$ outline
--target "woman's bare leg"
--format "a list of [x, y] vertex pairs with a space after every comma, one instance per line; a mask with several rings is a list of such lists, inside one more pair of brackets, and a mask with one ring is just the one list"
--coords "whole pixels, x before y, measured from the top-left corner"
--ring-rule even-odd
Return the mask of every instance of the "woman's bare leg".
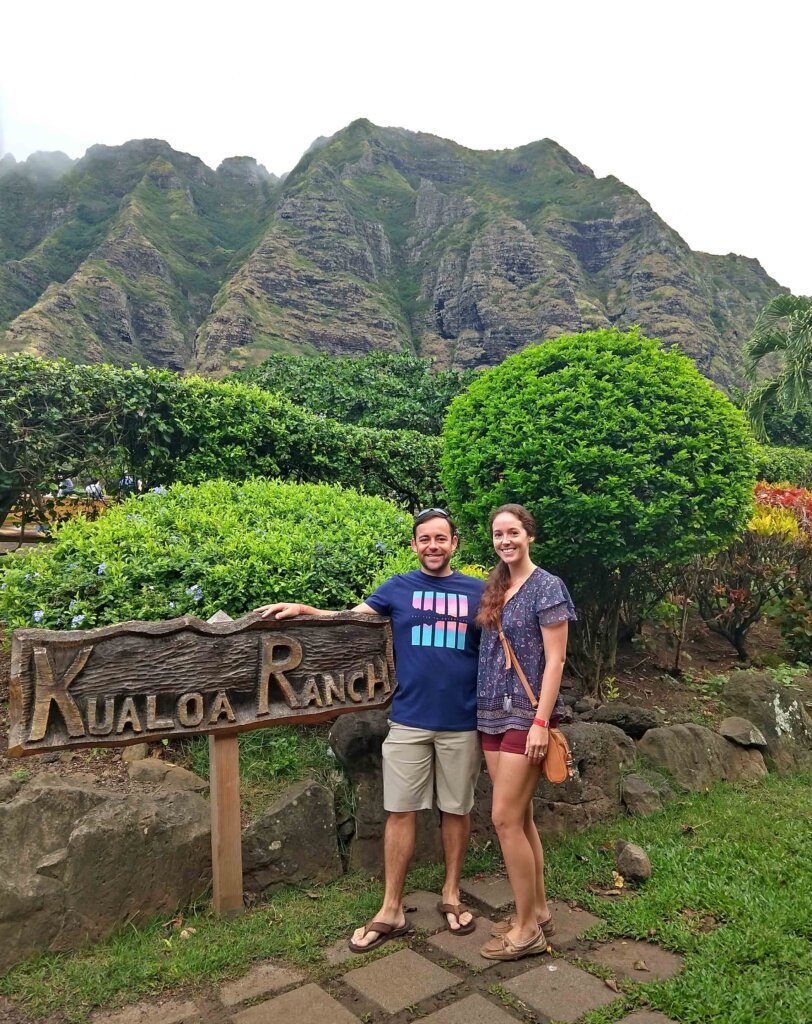
[[527, 834], [527, 810], [539, 779], [540, 766], [531, 764], [524, 755], [501, 752], [486, 752], [486, 760], [493, 785], [492, 819], [498, 835], [516, 906], [514, 925], [508, 933], [509, 940], [517, 944], [529, 942], [538, 931], [537, 860], [534, 844]]
[[527, 805], [524, 826], [524, 832], [533, 851], [535, 866], [535, 904], [538, 922], [542, 922], [548, 920], [550, 913], [547, 903], [546, 890], [544, 879], [544, 857], [543, 848], [539, 834], [535, 824], [533, 812], [532, 796]]

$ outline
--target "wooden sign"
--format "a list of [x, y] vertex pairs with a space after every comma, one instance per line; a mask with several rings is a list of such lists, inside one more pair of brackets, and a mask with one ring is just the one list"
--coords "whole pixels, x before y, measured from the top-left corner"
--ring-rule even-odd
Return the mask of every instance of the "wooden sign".
[[306, 616], [280, 621], [253, 614], [234, 621], [204, 622], [191, 616], [163, 622], [129, 622], [87, 631], [16, 630], [13, 635], [10, 689], [9, 756], [18, 757], [62, 749], [113, 746], [198, 734], [230, 734], [276, 724], [304, 724], [322, 721], [355, 710], [385, 707], [392, 699], [395, 683], [390, 620], [383, 617], [345, 612], [328, 617]]

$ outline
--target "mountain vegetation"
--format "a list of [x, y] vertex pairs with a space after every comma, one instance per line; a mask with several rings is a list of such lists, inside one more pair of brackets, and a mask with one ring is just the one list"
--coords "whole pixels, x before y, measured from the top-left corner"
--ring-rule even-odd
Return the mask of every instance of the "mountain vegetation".
[[56, 154], [36, 154], [20, 165], [6, 157], [0, 164], [0, 349], [85, 362], [136, 363], [217, 376], [255, 365], [274, 354], [359, 355], [375, 351], [433, 358], [439, 368], [473, 368], [496, 364], [531, 342], [580, 331], [640, 325], [645, 333], [680, 347], [706, 375], [727, 387], [743, 381], [741, 350], [763, 305], [784, 290], [751, 258], [694, 253], [637, 192], [611, 176], [602, 179], [551, 139], [504, 151], [473, 151], [448, 140], [359, 120], [313, 146], [282, 181], [246, 156], [225, 161], [215, 170], [157, 140], [139, 140], [118, 147], [94, 146], [76, 163]]

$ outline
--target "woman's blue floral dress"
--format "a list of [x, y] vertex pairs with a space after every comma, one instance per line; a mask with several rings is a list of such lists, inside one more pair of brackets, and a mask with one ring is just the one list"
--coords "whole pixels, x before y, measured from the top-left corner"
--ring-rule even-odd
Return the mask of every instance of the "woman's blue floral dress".
[[[574, 605], [566, 587], [560, 579], [537, 566], [529, 577], [505, 605], [502, 611], [502, 627], [537, 698], [545, 664], [544, 652], [540, 626], [551, 626], [566, 620], [574, 621], [576, 617]], [[484, 733], [499, 734], [511, 729], [530, 729], [535, 713], [521, 681], [513, 668], [506, 672], [504, 654], [497, 630], [482, 629], [478, 670], [478, 729]], [[560, 721], [565, 708], [559, 695], [551, 719], [552, 726]]]

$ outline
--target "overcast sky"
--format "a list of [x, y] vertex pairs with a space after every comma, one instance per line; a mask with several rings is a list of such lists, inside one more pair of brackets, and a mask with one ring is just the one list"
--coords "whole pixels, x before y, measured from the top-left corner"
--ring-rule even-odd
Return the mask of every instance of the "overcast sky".
[[356, 118], [438, 134], [475, 149], [507, 149], [549, 136], [601, 175], [613, 174], [639, 191], [694, 249], [756, 257], [773, 277], [799, 294], [812, 294], [812, 143], [810, 139], [810, 37], [812, 5], [782, 0], [753, 4], [723, 0], [559, 2], [497, 0], [488, 4], [416, 0], [401, 4], [352, 0], [274, 4], [138, 0], [135, 4], [74, 0], [5, 4], [0, 21], [0, 150], [21, 159], [34, 150], [60, 149], [77, 158], [93, 143], [119, 144], [131, 138], [159, 137], [215, 166], [226, 156], [250, 154], [278, 174], [291, 168], [315, 137], [332, 134]]

